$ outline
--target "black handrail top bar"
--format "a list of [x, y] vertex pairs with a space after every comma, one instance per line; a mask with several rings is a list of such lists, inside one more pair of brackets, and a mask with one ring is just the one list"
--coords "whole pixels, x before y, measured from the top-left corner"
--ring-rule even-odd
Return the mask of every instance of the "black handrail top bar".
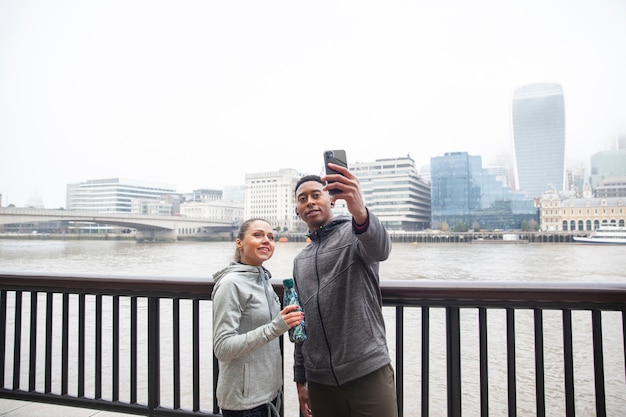
[[[579, 303], [582, 308], [594, 308], [622, 310], [626, 307], [626, 283], [610, 282], [487, 281], [399, 280], [384, 280], [380, 282], [385, 305], [429, 306], [450, 305], [450, 300], [462, 306], [471, 306], [480, 301], [481, 306], [490, 305], [496, 306], [513, 303], [520, 305], [538, 303], [544, 308], [547, 304]], [[20, 290], [44, 292], [64, 292], [111, 295], [132, 295], [189, 298], [209, 298], [214, 284], [211, 277], [176, 277], [172, 276], [156, 277], [94, 274], [25, 272], [0, 272], [0, 287], [6, 290]], [[273, 278], [271, 281], [277, 292], [282, 295], [282, 279]]]

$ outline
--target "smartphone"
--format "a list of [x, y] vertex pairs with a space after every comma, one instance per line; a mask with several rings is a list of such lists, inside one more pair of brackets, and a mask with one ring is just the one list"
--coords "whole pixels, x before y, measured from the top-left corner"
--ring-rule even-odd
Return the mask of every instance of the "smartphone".
[[[331, 163], [342, 166], [348, 168], [346, 154], [345, 150], [325, 150], [324, 153], [324, 163], [326, 175], [334, 174], [338, 174], [340, 173], [328, 167], [328, 163]], [[332, 196], [343, 192], [340, 190], [331, 190], [329, 192]]]

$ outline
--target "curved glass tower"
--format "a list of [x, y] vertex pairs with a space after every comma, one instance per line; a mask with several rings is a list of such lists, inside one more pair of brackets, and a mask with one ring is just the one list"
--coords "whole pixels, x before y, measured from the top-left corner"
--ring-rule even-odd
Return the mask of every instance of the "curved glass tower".
[[539, 83], [525, 86], [515, 90], [512, 105], [512, 112], [513, 134], [516, 171], [516, 180], [519, 190], [523, 191], [528, 198], [538, 197], [547, 190], [554, 189], [562, 192], [565, 188], [565, 113], [563, 92], [560, 84], [546, 83]]

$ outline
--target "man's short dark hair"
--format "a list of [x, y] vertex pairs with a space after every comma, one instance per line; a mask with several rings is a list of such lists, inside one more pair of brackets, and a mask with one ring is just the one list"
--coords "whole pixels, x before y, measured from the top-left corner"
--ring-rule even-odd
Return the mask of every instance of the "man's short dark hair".
[[324, 183], [318, 175], [306, 175], [301, 178], [297, 183], [295, 187], [294, 192], [297, 192], [298, 188], [304, 183], [306, 182], [313, 181], [317, 182], [323, 185], [325, 185]]

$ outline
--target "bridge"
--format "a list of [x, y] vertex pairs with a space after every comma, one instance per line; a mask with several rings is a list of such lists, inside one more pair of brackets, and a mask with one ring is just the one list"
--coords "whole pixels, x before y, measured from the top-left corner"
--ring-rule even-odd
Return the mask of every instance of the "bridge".
[[0, 208], [0, 225], [41, 222], [63, 221], [102, 224], [120, 226], [137, 230], [136, 236], [137, 240], [176, 240], [179, 233], [191, 234], [230, 233], [233, 229], [233, 223], [229, 220], [217, 220], [179, 216], [146, 215], [126, 213], [111, 213], [49, 209], [15, 208]]

